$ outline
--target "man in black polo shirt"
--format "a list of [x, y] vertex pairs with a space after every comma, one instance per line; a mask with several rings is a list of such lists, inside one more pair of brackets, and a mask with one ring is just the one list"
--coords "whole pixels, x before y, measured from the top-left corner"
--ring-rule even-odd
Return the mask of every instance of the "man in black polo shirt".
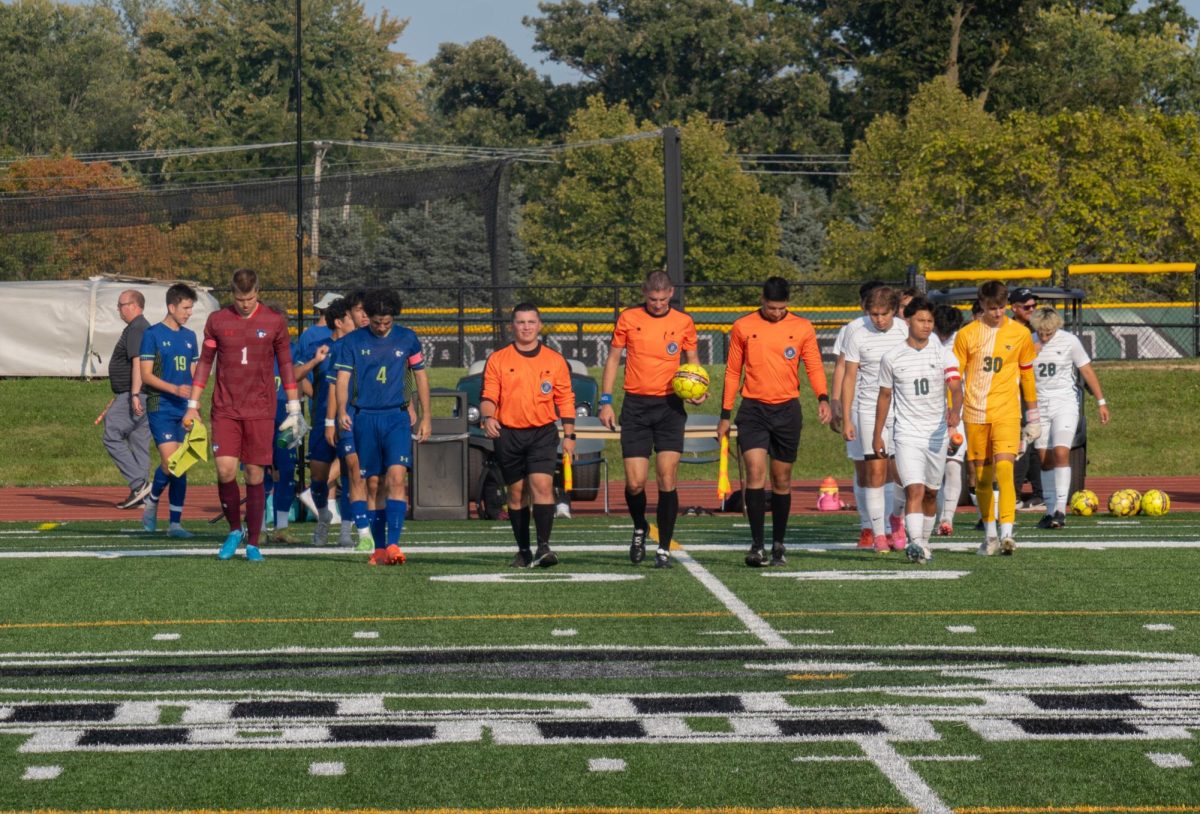
[[142, 337], [149, 324], [143, 314], [145, 298], [138, 290], [130, 289], [120, 292], [117, 305], [121, 318], [126, 324], [109, 361], [109, 378], [114, 397], [104, 417], [103, 444], [130, 488], [129, 496], [116, 504], [118, 508], [127, 509], [140, 506], [153, 487], [148, 477], [150, 458], [149, 451], [151, 436], [143, 398], [139, 358]]

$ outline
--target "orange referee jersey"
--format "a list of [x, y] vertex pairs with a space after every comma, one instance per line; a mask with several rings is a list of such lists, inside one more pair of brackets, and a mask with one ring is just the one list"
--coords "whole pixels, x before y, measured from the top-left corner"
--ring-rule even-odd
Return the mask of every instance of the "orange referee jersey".
[[622, 311], [617, 321], [611, 343], [613, 348], [626, 348], [624, 388], [625, 393], [650, 396], [663, 396], [673, 394], [672, 379], [681, 362], [681, 352], [697, 349], [698, 343], [697, 331], [692, 317], [672, 307], [663, 316], [655, 316], [649, 313], [643, 305]]
[[963, 327], [956, 336], [954, 350], [963, 379], [964, 395], [963, 421], [978, 424], [1020, 420], [1021, 408], [1019, 396], [1022, 390], [1026, 402], [1032, 404], [1037, 401], [1033, 365], [1036, 352], [1029, 329], [1005, 316], [996, 328], [990, 328], [978, 319]]
[[772, 323], [763, 318], [760, 310], [736, 320], [731, 330], [722, 404], [723, 410], [732, 410], [743, 369], [746, 375], [740, 391], [743, 397], [774, 404], [798, 398], [799, 392], [798, 362], [803, 362], [811, 387], [817, 396], [826, 396], [828, 391], [826, 378], [814, 328], [809, 320], [789, 313], [778, 322]]
[[561, 416], [571, 421], [575, 419], [574, 398], [568, 365], [560, 354], [539, 342], [536, 350], [525, 352], [519, 350], [511, 343], [491, 354], [486, 363], [483, 380], [482, 398], [498, 405], [495, 415], [502, 426], [514, 429], [541, 427], [552, 423]]

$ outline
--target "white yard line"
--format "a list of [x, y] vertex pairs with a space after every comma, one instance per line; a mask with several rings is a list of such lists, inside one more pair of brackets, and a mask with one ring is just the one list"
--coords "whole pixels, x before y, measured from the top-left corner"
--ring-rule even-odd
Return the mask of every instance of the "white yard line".
[[700, 564], [686, 551], [677, 551], [674, 558], [725, 606], [751, 632], [770, 648], [791, 648], [790, 642], [776, 631], [744, 602]]
[[952, 810], [920, 776], [912, 767], [907, 760], [882, 738], [870, 737], [863, 737], [855, 739], [865, 754], [892, 783], [897, 790], [921, 814], [952, 814]]

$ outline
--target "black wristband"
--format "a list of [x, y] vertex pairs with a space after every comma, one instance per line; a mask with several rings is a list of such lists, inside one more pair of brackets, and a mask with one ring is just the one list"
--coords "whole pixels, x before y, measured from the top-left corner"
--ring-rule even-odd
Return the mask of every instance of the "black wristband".
[[565, 433], [563, 437], [565, 441], [566, 440], [570, 440], [574, 441], [577, 437], [575, 432], [571, 432], [569, 433]]
[[722, 409], [719, 417], [723, 420], [731, 420], [731, 409]]
[[826, 394], [822, 394], [817, 397], [819, 402], [829, 402], [829, 396]]

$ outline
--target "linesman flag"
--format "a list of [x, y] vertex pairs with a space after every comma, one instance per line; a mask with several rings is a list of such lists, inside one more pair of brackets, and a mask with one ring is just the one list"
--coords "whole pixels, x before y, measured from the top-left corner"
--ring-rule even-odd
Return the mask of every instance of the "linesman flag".
[[718, 500], [723, 500], [731, 495], [732, 491], [729, 479], [728, 462], [729, 442], [728, 435], [721, 438], [719, 456], [719, 466], [717, 490], [717, 494]]
[[193, 465], [198, 461], [209, 461], [207, 429], [197, 418], [192, 424], [183, 442], [168, 460], [168, 474], [176, 476], [181, 476]]
[[564, 491], [569, 491], [573, 490], [573, 473], [570, 454], [564, 452], [562, 458], [563, 487]]

